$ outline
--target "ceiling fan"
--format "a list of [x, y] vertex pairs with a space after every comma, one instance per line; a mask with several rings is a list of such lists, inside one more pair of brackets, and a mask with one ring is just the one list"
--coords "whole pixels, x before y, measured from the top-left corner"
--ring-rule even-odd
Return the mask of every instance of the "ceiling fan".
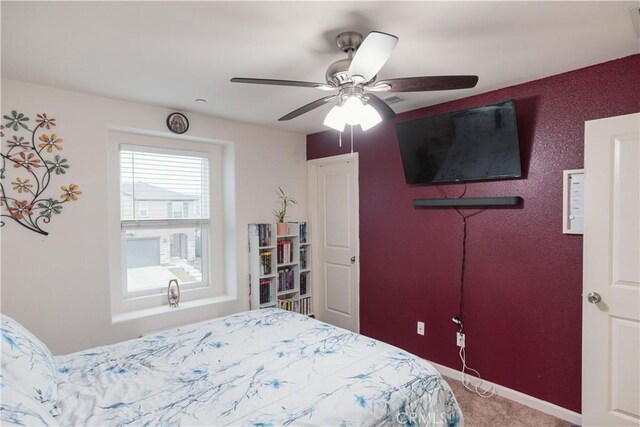
[[326, 69], [326, 83], [320, 83], [299, 81], [233, 77], [230, 82], [314, 88], [327, 91], [337, 90], [338, 93], [320, 98], [281, 117], [279, 121], [290, 120], [337, 99], [337, 103], [326, 117], [324, 124], [340, 131], [344, 130], [345, 124], [360, 125], [363, 131], [373, 127], [383, 119], [393, 118], [396, 114], [376, 93], [395, 92], [413, 92], [446, 90], [472, 88], [477, 84], [478, 76], [470, 75], [430, 76], [389, 79], [376, 81], [377, 74], [388, 60], [396, 46], [399, 38], [389, 34], [373, 31], [364, 38], [359, 32], [347, 31], [339, 34], [336, 38], [336, 45], [349, 56], [333, 63]]

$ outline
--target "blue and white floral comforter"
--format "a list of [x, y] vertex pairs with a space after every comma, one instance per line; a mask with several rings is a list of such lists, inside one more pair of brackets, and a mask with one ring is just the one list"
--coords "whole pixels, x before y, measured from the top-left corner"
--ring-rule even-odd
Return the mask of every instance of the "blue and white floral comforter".
[[430, 364], [402, 350], [372, 339], [291, 312], [267, 309], [238, 314], [135, 340], [54, 358], [58, 372], [58, 395], [63, 414], [55, 418], [62, 425], [253, 425], [257, 426], [286, 425], [357, 426], [368, 425], [417, 425], [462, 426], [462, 416], [450, 388]]

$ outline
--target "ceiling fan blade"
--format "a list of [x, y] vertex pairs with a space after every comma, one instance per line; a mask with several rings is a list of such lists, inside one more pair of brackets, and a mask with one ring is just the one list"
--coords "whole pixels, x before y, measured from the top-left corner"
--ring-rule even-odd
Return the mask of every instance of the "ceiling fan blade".
[[337, 95], [332, 95], [330, 96], [324, 97], [316, 100], [299, 108], [280, 118], [279, 121], [285, 121], [290, 120], [308, 112], [323, 105], [333, 99], [337, 97]]
[[377, 96], [373, 94], [369, 93], [364, 96], [364, 97], [368, 104], [375, 108], [384, 120], [395, 118], [396, 114], [392, 108], [384, 101]]
[[470, 75], [456, 75], [454, 76], [431, 76], [415, 77], [392, 79], [383, 80], [378, 82], [374, 85], [369, 87], [364, 87], [368, 90], [390, 92], [409, 92], [432, 91], [460, 89], [472, 88], [475, 87], [478, 81], [478, 76]]
[[268, 79], [250, 78], [244, 78], [234, 77], [229, 81], [236, 83], [260, 84], [265, 85], [289, 86], [296, 87], [300, 87], [315, 88], [323, 90], [333, 90], [336, 88], [328, 84], [323, 83], [309, 82], [300, 81], [282, 80]]
[[398, 37], [388, 34], [374, 31], [368, 34], [356, 52], [353, 58], [348, 71], [348, 76], [352, 78], [359, 75], [365, 82], [371, 80], [380, 70], [388, 60], [396, 47], [398, 41]]

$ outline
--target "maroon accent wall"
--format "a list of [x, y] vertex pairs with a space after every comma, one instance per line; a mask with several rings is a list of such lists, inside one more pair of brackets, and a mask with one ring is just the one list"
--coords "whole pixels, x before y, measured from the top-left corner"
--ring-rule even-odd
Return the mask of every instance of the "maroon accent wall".
[[[562, 170], [583, 168], [583, 128], [586, 120], [640, 112], [640, 54], [625, 58], [443, 104], [403, 113], [393, 120], [354, 136], [354, 150], [360, 153], [360, 317], [362, 333], [400, 347], [434, 362], [456, 369], [462, 368], [455, 342], [456, 328], [451, 319], [458, 312], [462, 229], [461, 217], [452, 209], [413, 209], [412, 198], [441, 198], [440, 189], [452, 198], [459, 195], [465, 186], [461, 184], [410, 187], [405, 183], [394, 123], [515, 98], [524, 179], [469, 183], [466, 196], [522, 196], [524, 205], [515, 209], [490, 209], [468, 220], [467, 270], [465, 286], [465, 328], [468, 365], [480, 372], [485, 379], [577, 412], [581, 412], [581, 344], [582, 236], [562, 234]], [[307, 136], [307, 159], [313, 159], [349, 152], [347, 133], [340, 149], [336, 131], [328, 131]], [[426, 322], [426, 333], [423, 338], [415, 333], [418, 320]]]

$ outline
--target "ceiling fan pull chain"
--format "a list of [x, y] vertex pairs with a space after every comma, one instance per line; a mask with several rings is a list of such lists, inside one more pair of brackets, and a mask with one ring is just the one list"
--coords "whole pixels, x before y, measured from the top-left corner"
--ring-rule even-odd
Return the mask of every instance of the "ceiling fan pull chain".
[[353, 125], [350, 125], [351, 131], [351, 155], [353, 155]]

